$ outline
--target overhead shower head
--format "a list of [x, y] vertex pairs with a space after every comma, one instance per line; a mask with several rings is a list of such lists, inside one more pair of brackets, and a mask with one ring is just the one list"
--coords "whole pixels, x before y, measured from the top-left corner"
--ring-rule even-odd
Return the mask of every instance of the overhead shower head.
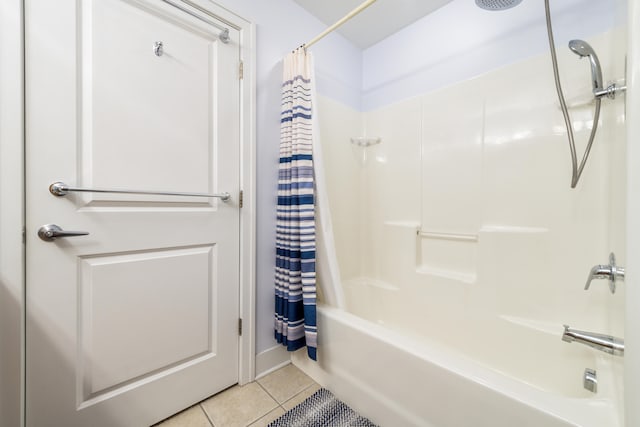
[[571, 51], [581, 57], [588, 57], [591, 65], [593, 91], [603, 88], [603, 80], [601, 68], [597, 55], [591, 46], [585, 41], [575, 39], [577, 40], [571, 40], [568, 45]]
[[508, 9], [516, 6], [521, 3], [522, 0], [476, 0], [477, 6], [483, 9], [491, 11], [500, 11]]

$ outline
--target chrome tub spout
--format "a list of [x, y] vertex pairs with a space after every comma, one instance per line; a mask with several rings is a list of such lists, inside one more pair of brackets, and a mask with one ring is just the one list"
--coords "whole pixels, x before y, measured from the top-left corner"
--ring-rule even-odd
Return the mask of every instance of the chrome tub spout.
[[624, 339], [619, 338], [608, 335], [572, 329], [568, 325], [564, 325], [564, 332], [562, 336], [562, 340], [569, 343], [574, 342], [574, 341], [613, 355], [620, 356], [624, 356]]

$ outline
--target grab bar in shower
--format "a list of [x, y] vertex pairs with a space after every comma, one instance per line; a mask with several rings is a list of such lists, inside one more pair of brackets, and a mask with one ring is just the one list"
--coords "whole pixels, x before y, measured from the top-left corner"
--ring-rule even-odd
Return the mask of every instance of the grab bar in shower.
[[478, 235], [476, 234], [455, 233], [439, 232], [422, 230], [418, 230], [417, 233], [419, 235], [428, 238], [444, 240], [465, 241], [474, 242], [478, 242]]
[[219, 198], [226, 203], [230, 199], [231, 195], [227, 192], [211, 194], [203, 193], [179, 192], [152, 191], [138, 190], [105, 189], [96, 189], [77, 187], [71, 187], [62, 182], [54, 182], [49, 187], [50, 193], [56, 196], [64, 196], [70, 192], [86, 192], [107, 193], [124, 194], [147, 195], [172, 196], [194, 197]]

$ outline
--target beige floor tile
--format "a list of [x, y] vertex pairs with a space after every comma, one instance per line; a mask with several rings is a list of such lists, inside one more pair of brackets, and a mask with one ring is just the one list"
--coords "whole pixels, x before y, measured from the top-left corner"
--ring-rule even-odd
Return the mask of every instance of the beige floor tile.
[[279, 403], [285, 402], [314, 383], [314, 381], [292, 364], [290, 364], [258, 380], [258, 383], [264, 387]]
[[282, 416], [286, 412], [282, 408], [278, 407], [250, 425], [249, 427], [265, 427], [271, 422]]
[[313, 394], [320, 389], [319, 385], [315, 383], [309, 387], [296, 395], [292, 398], [283, 403], [282, 406], [286, 411], [290, 410], [297, 405], [302, 402]]
[[210, 423], [202, 409], [199, 405], [196, 405], [175, 415], [160, 423], [155, 425], [155, 427], [211, 427]]
[[254, 382], [241, 387], [237, 386], [231, 388], [200, 403], [209, 416], [216, 427], [245, 427], [251, 423], [259, 419], [277, 407], [278, 403], [261, 388], [258, 384]]

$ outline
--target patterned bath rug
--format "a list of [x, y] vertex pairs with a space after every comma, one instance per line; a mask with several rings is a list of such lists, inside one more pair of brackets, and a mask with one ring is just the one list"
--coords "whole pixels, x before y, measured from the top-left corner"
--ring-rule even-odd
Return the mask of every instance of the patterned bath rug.
[[378, 427], [369, 420], [361, 416], [337, 398], [328, 390], [322, 388], [305, 400], [268, 425], [268, 427]]

